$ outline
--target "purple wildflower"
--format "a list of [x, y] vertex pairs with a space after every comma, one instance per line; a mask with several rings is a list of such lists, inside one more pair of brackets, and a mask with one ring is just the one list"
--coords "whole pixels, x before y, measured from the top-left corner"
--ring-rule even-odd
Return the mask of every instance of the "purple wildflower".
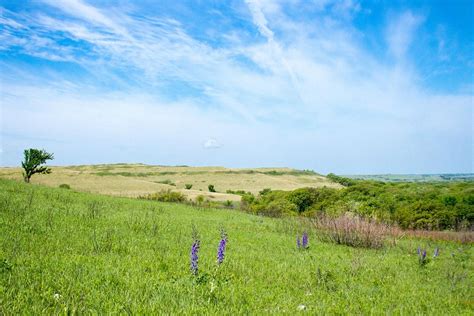
[[297, 248], [300, 249], [301, 247], [301, 242], [299, 237], [297, 237]]
[[195, 226], [193, 224], [192, 231], [192, 235], [193, 243], [191, 248], [190, 259], [190, 265], [191, 271], [193, 275], [197, 275], [198, 273], [198, 253], [200, 246], [200, 241], [198, 232]]
[[308, 248], [308, 236], [306, 232], [304, 232], [302, 236], [302, 248], [304, 249]]
[[417, 250], [417, 254], [420, 255], [421, 254], [421, 250], [419, 246], [418, 246]]
[[426, 249], [419, 249], [418, 253], [418, 257], [420, 266], [423, 266], [428, 263], [429, 259], [427, 257], [427, 253]]
[[438, 257], [439, 255], [439, 248], [437, 247], [434, 252], [433, 258], [434, 257]]
[[197, 239], [195, 239], [192, 245], [190, 257], [190, 266], [192, 274], [197, 275], [198, 273], [198, 253], [200, 246], [200, 241]]
[[225, 255], [225, 251], [227, 243], [227, 236], [223, 228], [221, 231], [221, 239], [219, 243], [217, 254], [217, 260], [218, 264], [222, 264], [224, 260]]

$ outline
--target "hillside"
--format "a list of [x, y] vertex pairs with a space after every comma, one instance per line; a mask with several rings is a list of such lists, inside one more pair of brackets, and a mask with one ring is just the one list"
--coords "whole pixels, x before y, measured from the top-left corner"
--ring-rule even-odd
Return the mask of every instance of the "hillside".
[[[103, 165], [92, 165], [57, 167], [52, 167], [53, 173], [48, 175], [36, 175], [32, 178], [32, 182], [49, 186], [57, 187], [61, 184], [68, 184], [75, 190], [86, 192], [118, 196], [135, 197], [156, 192], [165, 189], [177, 190], [185, 194], [188, 198], [193, 199], [198, 195], [204, 195], [211, 200], [220, 201], [230, 200], [239, 201], [241, 196], [226, 193], [227, 190], [243, 190], [257, 193], [266, 188], [274, 190], [291, 190], [303, 187], [320, 187], [324, 186], [336, 188], [341, 186], [330, 181], [323, 176], [310, 171], [303, 171], [286, 168], [268, 168], [242, 169], [217, 167], [155, 166], [140, 164], [105, 164]], [[21, 168], [0, 168], [0, 178], [21, 180]], [[217, 192], [212, 194], [208, 189], [208, 184], [213, 184]], [[192, 184], [192, 190], [185, 190], [185, 184]]]
[[[75, 192], [69, 190], [26, 184], [0, 179], [0, 314], [164, 314], [293, 314], [304, 309], [311, 314], [407, 314], [468, 315], [473, 313], [473, 250], [472, 246], [403, 238], [379, 250], [348, 247], [321, 241], [319, 232], [306, 222], [295, 219], [275, 219], [256, 216], [237, 211], [206, 209], [179, 204], [171, 204]], [[200, 240], [198, 275], [194, 277], [190, 270], [190, 253], [194, 225]], [[215, 260], [222, 227], [228, 235], [228, 242], [223, 263], [219, 267]], [[309, 233], [309, 249], [297, 250], [295, 239], [304, 231]], [[428, 263], [420, 267], [416, 251], [417, 247], [428, 250]], [[440, 248], [439, 257], [432, 258], [435, 247]]]

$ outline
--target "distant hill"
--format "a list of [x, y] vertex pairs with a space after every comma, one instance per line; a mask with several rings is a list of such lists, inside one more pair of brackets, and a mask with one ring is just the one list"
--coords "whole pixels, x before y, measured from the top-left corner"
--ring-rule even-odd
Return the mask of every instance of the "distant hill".
[[343, 175], [346, 177], [354, 179], [371, 180], [375, 180], [389, 182], [420, 182], [443, 181], [474, 181], [474, 173], [459, 173], [457, 174], [392, 174], [370, 175]]
[[[193, 199], [200, 194], [211, 200], [218, 201], [240, 201], [240, 195], [227, 192], [241, 190], [256, 193], [266, 188], [274, 190], [292, 190], [303, 187], [320, 187], [324, 186], [337, 188], [341, 186], [331, 181], [324, 176], [309, 170], [299, 170], [287, 168], [260, 168], [244, 169], [216, 167], [161, 166], [138, 164], [102, 164], [96, 165], [61, 166], [52, 167], [52, 174], [44, 175], [34, 175], [31, 182], [56, 187], [62, 184], [67, 184], [74, 190], [118, 196], [136, 197], [166, 189], [176, 190], [183, 193], [189, 198]], [[0, 168], [0, 177], [22, 181], [21, 168]], [[217, 192], [213, 193], [209, 192], [208, 187], [212, 183]], [[190, 190], [185, 189], [186, 184], [193, 185]]]

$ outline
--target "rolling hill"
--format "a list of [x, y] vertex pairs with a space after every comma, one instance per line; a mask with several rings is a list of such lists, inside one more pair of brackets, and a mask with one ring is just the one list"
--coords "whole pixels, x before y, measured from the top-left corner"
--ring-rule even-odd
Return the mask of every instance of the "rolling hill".
[[[200, 194], [213, 201], [240, 201], [240, 195], [225, 193], [229, 190], [235, 191], [242, 190], [256, 193], [266, 188], [274, 190], [292, 190], [303, 187], [320, 187], [324, 186], [336, 188], [341, 186], [323, 176], [311, 171], [286, 168], [264, 168], [244, 169], [217, 167], [160, 166], [137, 164], [103, 164], [99, 165], [61, 166], [52, 167], [52, 174], [44, 175], [34, 175], [31, 182], [55, 187], [61, 184], [67, 184], [73, 189], [78, 191], [126, 197], [136, 197], [168, 189], [180, 191], [185, 194], [188, 198], [193, 199]], [[0, 178], [21, 180], [21, 168], [0, 168]], [[208, 184], [213, 184], [217, 192], [209, 192]], [[184, 189], [186, 184], [192, 184], [191, 190]]]

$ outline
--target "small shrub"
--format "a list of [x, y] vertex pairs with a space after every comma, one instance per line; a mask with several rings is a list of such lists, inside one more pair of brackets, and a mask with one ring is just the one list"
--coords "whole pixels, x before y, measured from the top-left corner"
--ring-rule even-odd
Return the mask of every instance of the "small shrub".
[[231, 200], [227, 200], [224, 202], [224, 206], [228, 208], [232, 208], [233, 206], [233, 204]]
[[202, 195], [198, 195], [195, 199], [197, 204], [200, 205], [202, 205], [204, 203], [205, 197]]
[[66, 189], [71, 189], [71, 187], [67, 184], [61, 184], [60, 183], [59, 188]]
[[390, 232], [389, 226], [384, 224], [378, 223], [374, 221], [357, 216], [350, 216], [346, 214], [336, 218], [322, 216], [314, 222], [316, 228], [321, 232], [322, 238], [335, 243], [354, 247], [373, 248], [380, 248], [384, 246], [384, 242], [386, 237]]
[[185, 184], [185, 189], [190, 190], [191, 189], [193, 185], [191, 184]]
[[164, 202], [184, 202], [186, 199], [184, 195], [180, 192], [178, 192], [172, 191], [168, 189], [169, 190], [162, 190], [159, 192], [140, 197], [140, 198], [150, 200], [154, 200]]
[[215, 187], [214, 189], [214, 185], [210, 184], [209, 183], [208, 188], [209, 192], [216, 192]]
[[156, 181], [156, 183], [165, 184], [173, 186], [176, 186], [176, 184], [170, 180], [168, 179], [160, 181]]
[[243, 190], [233, 190], [229, 189], [225, 191], [227, 192], [226, 193], [231, 194], [242, 195], [240, 196], [251, 194], [249, 195], [253, 194], [251, 192], [247, 192]]
[[275, 200], [266, 205], [255, 205], [251, 208], [254, 212], [260, 215], [272, 217], [280, 217], [284, 215], [288, 215], [297, 213], [297, 207], [292, 203], [286, 200]]

